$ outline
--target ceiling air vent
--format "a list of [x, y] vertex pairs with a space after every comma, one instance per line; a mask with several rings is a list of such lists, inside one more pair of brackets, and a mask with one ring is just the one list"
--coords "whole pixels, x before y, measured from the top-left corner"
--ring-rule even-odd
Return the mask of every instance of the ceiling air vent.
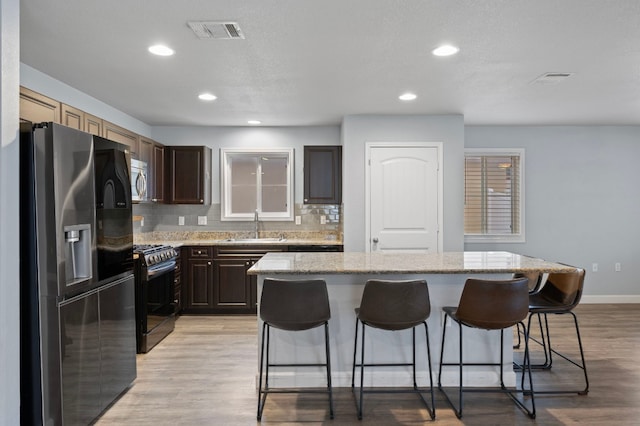
[[533, 80], [530, 84], [557, 84], [566, 80], [575, 74], [572, 73], [548, 72], [542, 75]]
[[239, 26], [236, 22], [225, 22], [203, 21], [188, 21], [188, 25], [199, 39], [243, 39], [245, 38]]

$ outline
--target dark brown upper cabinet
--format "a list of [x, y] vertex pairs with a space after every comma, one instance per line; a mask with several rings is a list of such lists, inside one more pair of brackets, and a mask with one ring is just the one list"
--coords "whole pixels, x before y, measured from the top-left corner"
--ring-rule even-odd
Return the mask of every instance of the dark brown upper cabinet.
[[154, 142], [153, 149], [153, 162], [154, 166], [153, 171], [153, 176], [154, 184], [152, 197], [152, 201], [159, 203], [165, 203], [165, 180], [166, 173], [165, 171], [166, 163], [165, 156], [166, 150], [164, 145]]
[[164, 199], [165, 173], [165, 164], [164, 145], [158, 143], [150, 139], [144, 137], [140, 137], [139, 154], [139, 159], [147, 163], [148, 169], [148, 186], [149, 198], [152, 202], [163, 203]]
[[211, 162], [212, 152], [210, 148], [202, 146], [171, 146], [164, 149], [168, 149], [167, 168], [168, 173], [167, 186], [166, 203], [171, 204], [210, 204], [211, 200]]
[[342, 195], [342, 146], [304, 146], [304, 196], [303, 200], [305, 204], [340, 204]]

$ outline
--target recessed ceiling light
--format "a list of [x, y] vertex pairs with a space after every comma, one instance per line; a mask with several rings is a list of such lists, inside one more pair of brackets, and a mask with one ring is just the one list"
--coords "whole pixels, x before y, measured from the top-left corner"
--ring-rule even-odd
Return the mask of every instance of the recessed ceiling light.
[[405, 93], [399, 96], [399, 98], [400, 100], [407, 101], [415, 100], [417, 97], [418, 96], [412, 93]]
[[151, 53], [155, 55], [162, 56], [170, 56], [174, 54], [174, 50], [164, 45], [159, 44], [157, 45], [149, 46], [148, 51]]
[[210, 93], [203, 93], [199, 95], [198, 94], [198, 98], [205, 101], [212, 101], [218, 98], [214, 95]]
[[257, 120], [248, 120], [247, 123], [251, 125], [257, 125], [261, 124], [261, 121]]
[[458, 47], [450, 45], [443, 45], [436, 48], [432, 51], [433, 55], [438, 56], [450, 56], [455, 54], [459, 52], [460, 49]]

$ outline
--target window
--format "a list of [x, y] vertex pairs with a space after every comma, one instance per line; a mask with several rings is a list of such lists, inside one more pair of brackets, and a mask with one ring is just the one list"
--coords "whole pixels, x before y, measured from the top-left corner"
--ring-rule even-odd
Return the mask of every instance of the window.
[[221, 220], [253, 220], [257, 210], [260, 220], [293, 220], [293, 149], [270, 149], [266, 150], [242, 149], [223, 149], [221, 151], [221, 173], [222, 191], [221, 204]]
[[524, 149], [477, 150], [468, 148], [465, 152], [465, 190], [464, 223], [465, 242], [524, 242], [523, 174], [524, 162]]

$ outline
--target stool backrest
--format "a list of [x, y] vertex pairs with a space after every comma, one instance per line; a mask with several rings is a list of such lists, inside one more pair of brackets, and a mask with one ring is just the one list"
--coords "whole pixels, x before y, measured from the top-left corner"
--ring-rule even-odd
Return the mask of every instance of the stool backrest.
[[529, 292], [533, 292], [537, 291], [540, 287], [542, 281], [543, 275], [542, 273], [535, 271], [531, 272], [519, 272], [513, 274], [513, 278], [521, 278], [523, 277], [528, 279], [528, 284]]
[[556, 304], [566, 306], [567, 310], [573, 309], [580, 301], [583, 290], [585, 274], [585, 270], [578, 268], [574, 272], [568, 273], [550, 273], [544, 285], [539, 293], [541, 297]]
[[386, 280], [368, 280], [365, 285], [359, 310], [358, 318], [369, 326], [389, 330], [401, 330], [414, 327], [420, 324], [428, 318], [431, 310], [428, 286], [425, 280], [390, 281]]
[[286, 280], [264, 279], [262, 289], [260, 305], [260, 318], [265, 322], [274, 327], [286, 330], [306, 330], [323, 324], [331, 318], [327, 288], [325, 280]]
[[528, 279], [524, 277], [510, 280], [483, 280], [470, 278], [466, 280], [456, 313], [456, 317], [468, 326], [490, 330], [508, 328], [522, 321], [527, 317], [529, 310], [529, 296]]

